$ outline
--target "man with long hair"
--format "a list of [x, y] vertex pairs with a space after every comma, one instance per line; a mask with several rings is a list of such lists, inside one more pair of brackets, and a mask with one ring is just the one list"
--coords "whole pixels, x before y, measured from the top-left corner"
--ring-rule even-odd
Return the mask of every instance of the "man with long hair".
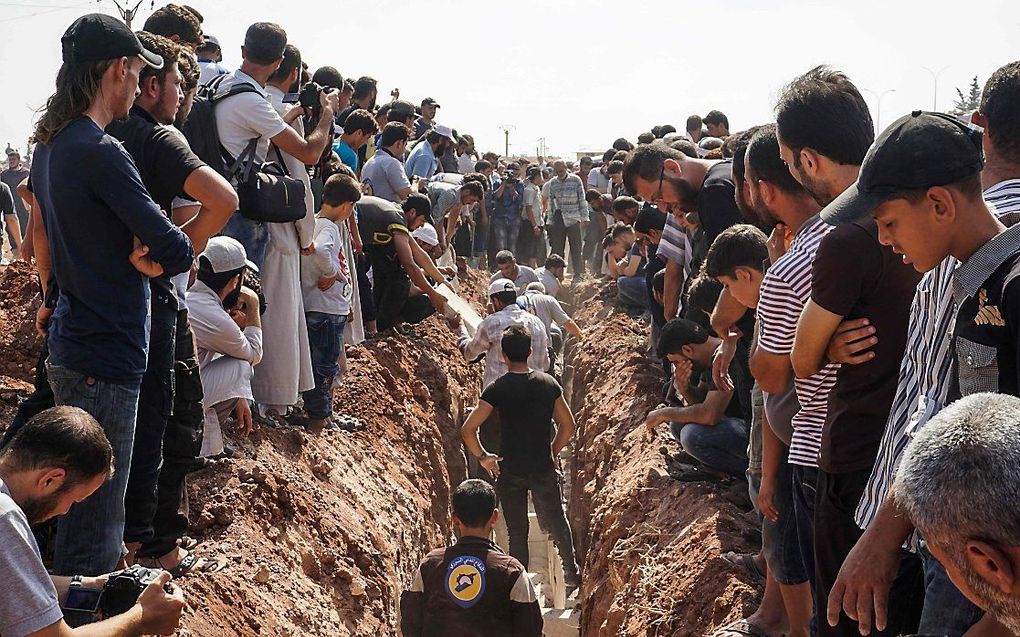
[[135, 98], [141, 66], [162, 67], [163, 58], [143, 48], [136, 35], [118, 20], [104, 14], [89, 14], [72, 23], [62, 38], [63, 63], [57, 76], [55, 93], [50, 97], [35, 129], [36, 152], [30, 177], [48, 240], [53, 275], [60, 294], [48, 328], [49, 358], [46, 365], [56, 404], [83, 407], [101, 424], [112, 445], [116, 463], [115, 476], [59, 519], [53, 573], [95, 575], [113, 570], [120, 556], [125, 514], [124, 502], [141, 379], [146, 366], [149, 278], [188, 271], [194, 257], [191, 240], [164, 215], [150, 197], [128, 152], [103, 130], [114, 120], [126, 118]]

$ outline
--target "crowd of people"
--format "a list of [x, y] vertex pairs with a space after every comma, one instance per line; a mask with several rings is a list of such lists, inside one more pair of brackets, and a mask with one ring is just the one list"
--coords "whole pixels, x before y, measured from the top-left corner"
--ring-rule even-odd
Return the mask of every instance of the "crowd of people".
[[[586, 276], [606, 279], [623, 309], [648, 320], [652, 364], [663, 366], [662, 404], [646, 417], [649, 432], [667, 424], [681, 451], [666, 458], [669, 474], [681, 481], [745, 480], [763, 528], [759, 554], [723, 556], [766, 581], [759, 608], [718, 635], [1020, 634], [1019, 538], [1008, 501], [1016, 492], [1019, 311], [1014, 306], [1020, 249], [1013, 223], [1020, 210], [1020, 62], [994, 72], [970, 121], [922, 110], [905, 115], [877, 136], [862, 94], [845, 74], [820, 66], [792, 80], [779, 95], [774, 121], [733, 133], [722, 111], [688, 117], [683, 132], [665, 124], [578, 162], [479, 154], [472, 137], [440, 122], [437, 100], [378, 102], [375, 78], [346, 79], [331, 65], [312, 70], [280, 25], [259, 21], [246, 30], [240, 67], [230, 70], [196, 9], [171, 4], [154, 11], [138, 34], [105, 14], [84, 15], [64, 32], [56, 89], [37, 119], [30, 172], [12, 147], [0, 183], [0, 207], [15, 255], [36, 264], [43, 300], [35, 321], [45, 337], [32, 395], [22, 402], [0, 449], [0, 580], [0, 635], [165, 634], [178, 624], [185, 601], [173, 578], [215, 573], [226, 563], [188, 535], [186, 476], [234, 456], [229, 440], [262, 427], [357, 431], [367, 425], [335, 410], [334, 390], [346, 371], [345, 344], [417, 335], [416, 325], [437, 312], [445, 318], [466, 360], [484, 359], [481, 397], [460, 430], [473, 477], [453, 490], [453, 519], [460, 541], [429, 554], [401, 599], [402, 632], [540, 635], [543, 621], [528, 571], [529, 500], [558, 550], [568, 591], [582, 580], [563, 502], [561, 455], [569, 445], [575, 422], [558, 380], [564, 339], [583, 335], [564, 307], [570, 287]], [[489, 271], [489, 314], [477, 323], [450, 308], [466, 267]], [[130, 580], [137, 594], [112, 612], [112, 586]], [[489, 540], [501, 516], [506, 522], [507, 548]]]

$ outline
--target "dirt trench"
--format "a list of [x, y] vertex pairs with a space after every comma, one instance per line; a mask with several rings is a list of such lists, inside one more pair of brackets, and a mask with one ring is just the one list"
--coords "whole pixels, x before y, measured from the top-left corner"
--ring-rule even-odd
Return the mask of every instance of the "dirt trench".
[[601, 283], [581, 284], [574, 292], [575, 319], [587, 330], [584, 339], [570, 343], [565, 359], [573, 374], [570, 398], [578, 425], [573, 450], [573, 486], [569, 505], [583, 571], [581, 637], [655, 636], [700, 637], [751, 612], [758, 603], [761, 584], [720, 558], [722, 552], [756, 550], [755, 520], [744, 512], [750, 510], [746, 482], [682, 484], [667, 477], [662, 450], [675, 453], [678, 447], [662, 426], [654, 439], [645, 431], [644, 417], [660, 401], [663, 379], [658, 362], [646, 355], [648, 324], [614, 308], [614, 293]]
[[[237, 458], [189, 477], [192, 535], [202, 542], [196, 552], [225, 555], [229, 567], [217, 574], [180, 580], [189, 604], [179, 635], [201, 637], [315, 635], [398, 635], [397, 602], [422, 557], [432, 548], [448, 543], [451, 533], [449, 518], [451, 486], [465, 478], [466, 470], [458, 430], [464, 408], [476, 404], [482, 368], [465, 363], [447, 326], [436, 317], [415, 328], [417, 336], [383, 339], [348, 349], [350, 369], [336, 398], [337, 410], [363, 420], [366, 430], [351, 434], [332, 430], [315, 437], [297, 429], [261, 429], [246, 440], [227, 433], [237, 449]], [[0, 273], [0, 428], [9, 423], [19, 400], [29, 393], [40, 341], [32, 328], [39, 301], [33, 271], [20, 262]], [[476, 301], [487, 280], [474, 271], [461, 282]]]
[[[180, 580], [190, 604], [179, 635], [199, 637], [318, 635], [382, 636], [398, 634], [396, 603], [424, 553], [450, 539], [449, 492], [467, 473], [457, 428], [464, 412], [478, 400], [481, 366], [464, 363], [445, 324], [432, 317], [416, 329], [417, 337], [384, 339], [348, 349], [351, 368], [337, 397], [337, 409], [364, 420], [368, 428], [353, 435], [335, 431], [312, 437], [299, 430], [262, 429], [244, 441], [232, 436], [239, 457], [191, 476], [189, 488], [193, 535], [202, 542], [198, 551], [226, 556], [230, 564], [222, 573]], [[653, 442], [641, 426], [645, 413], [656, 404], [662, 381], [654, 362], [644, 355], [647, 325], [613, 308], [613, 299], [601, 284], [587, 283], [574, 290], [575, 316], [588, 333], [584, 340], [570, 344], [565, 360], [573, 372], [571, 400], [579, 423], [572, 456], [570, 514], [586, 579], [581, 594], [581, 636], [698, 636], [741, 616], [756, 604], [759, 585], [718, 557], [723, 550], [750, 550], [755, 539], [741, 485], [680, 485], [666, 476], [660, 448], [677, 449], [662, 432]], [[34, 274], [26, 264], [16, 263], [0, 274], [0, 429], [9, 423], [19, 400], [28, 394], [41, 341], [34, 331], [34, 315], [39, 303]], [[486, 276], [472, 270], [461, 285], [476, 307], [483, 304]]]

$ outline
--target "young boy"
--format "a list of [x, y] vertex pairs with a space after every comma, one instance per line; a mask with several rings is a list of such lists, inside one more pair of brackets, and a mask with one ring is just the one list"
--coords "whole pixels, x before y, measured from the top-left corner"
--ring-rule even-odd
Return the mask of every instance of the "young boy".
[[375, 118], [368, 110], [358, 109], [349, 114], [344, 124], [343, 133], [333, 145], [333, 149], [337, 154], [343, 163], [357, 173], [360, 169], [358, 152], [378, 133], [378, 124]]
[[302, 258], [302, 289], [315, 383], [314, 389], [303, 392], [305, 409], [311, 420], [308, 427], [315, 432], [326, 426], [332, 414], [332, 390], [334, 379], [340, 370], [338, 361], [343, 345], [344, 330], [351, 310], [352, 292], [352, 274], [342, 251], [340, 226], [352, 215], [355, 203], [361, 198], [359, 183], [347, 174], [337, 173], [324, 183], [322, 205], [316, 220], [314, 238], [315, 252]]
[[411, 587], [402, 593], [400, 599], [401, 633], [404, 637], [426, 637], [434, 635], [485, 635], [489, 637], [540, 637], [543, 633], [543, 621], [540, 606], [525, 567], [515, 558], [507, 555], [489, 539], [499, 516], [497, 495], [491, 485], [481, 480], [471, 479], [460, 484], [452, 495], [453, 525], [460, 539], [454, 546], [437, 548], [428, 555], [417, 570]]
[[[564, 511], [559, 475], [555, 459], [567, 444], [574, 429], [574, 420], [557, 381], [551, 375], [529, 369], [528, 360], [532, 347], [531, 335], [525, 326], [512, 325], [504, 331], [501, 342], [502, 354], [510, 370], [484, 390], [478, 404], [462, 427], [462, 437], [469, 451], [496, 481], [496, 487], [502, 502], [510, 541], [510, 553], [524, 564], [528, 565], [528, 496], [530, 492], [540, 522], [551, 534], [562, 559], [565, 583], [569, 589], [579, 586], [578, 568], [574, 556], [572, 533]], [[498, 412], [501, 435], [501, 456], [487, 452], [480, 442], [478, 430], [494, 411]], [[553, 437], [553, 419], [558, 426]]]
[[849, 222], [871, 211], [878, 224], [880, 243], [890, 246], [919, 272], [930, 271], [950, 255], [961, 263], [953, 272], [954, 321], [949, 330], [957, 369], [948, 402], [976, 392], [992, 392], [1020, 395], [1016, 342], [1020, 334], [1020, 286], [1014, 284], [1020, 276], [1020, 225], [1006, 229], [983, 199], [980, 175], [984, 162], [981, 131], [944, 114], [916, 111], [892, 124], [876, 141], [864, 161], [858, 182], [823, 211], [823, 216], [835, 222]]

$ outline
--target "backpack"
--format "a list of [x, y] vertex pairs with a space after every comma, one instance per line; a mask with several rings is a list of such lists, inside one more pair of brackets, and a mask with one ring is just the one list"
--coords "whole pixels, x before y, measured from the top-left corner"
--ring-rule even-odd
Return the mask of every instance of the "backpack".
[[224, 93], [217, 96], [217, 90], [227, 76], [220, 75], [200, 87], [195, 97], [191, 112], [181, 128], [190, 145], [193, 152], [210, 167], [230, 182], [233, 177], [229, 169], [234, 160], [220, 142], [214, 110], [217, 104], [227, 98], [243, 93], [259, 92], [254, 86], [247, 82], [240, 82], [232, 86]]

